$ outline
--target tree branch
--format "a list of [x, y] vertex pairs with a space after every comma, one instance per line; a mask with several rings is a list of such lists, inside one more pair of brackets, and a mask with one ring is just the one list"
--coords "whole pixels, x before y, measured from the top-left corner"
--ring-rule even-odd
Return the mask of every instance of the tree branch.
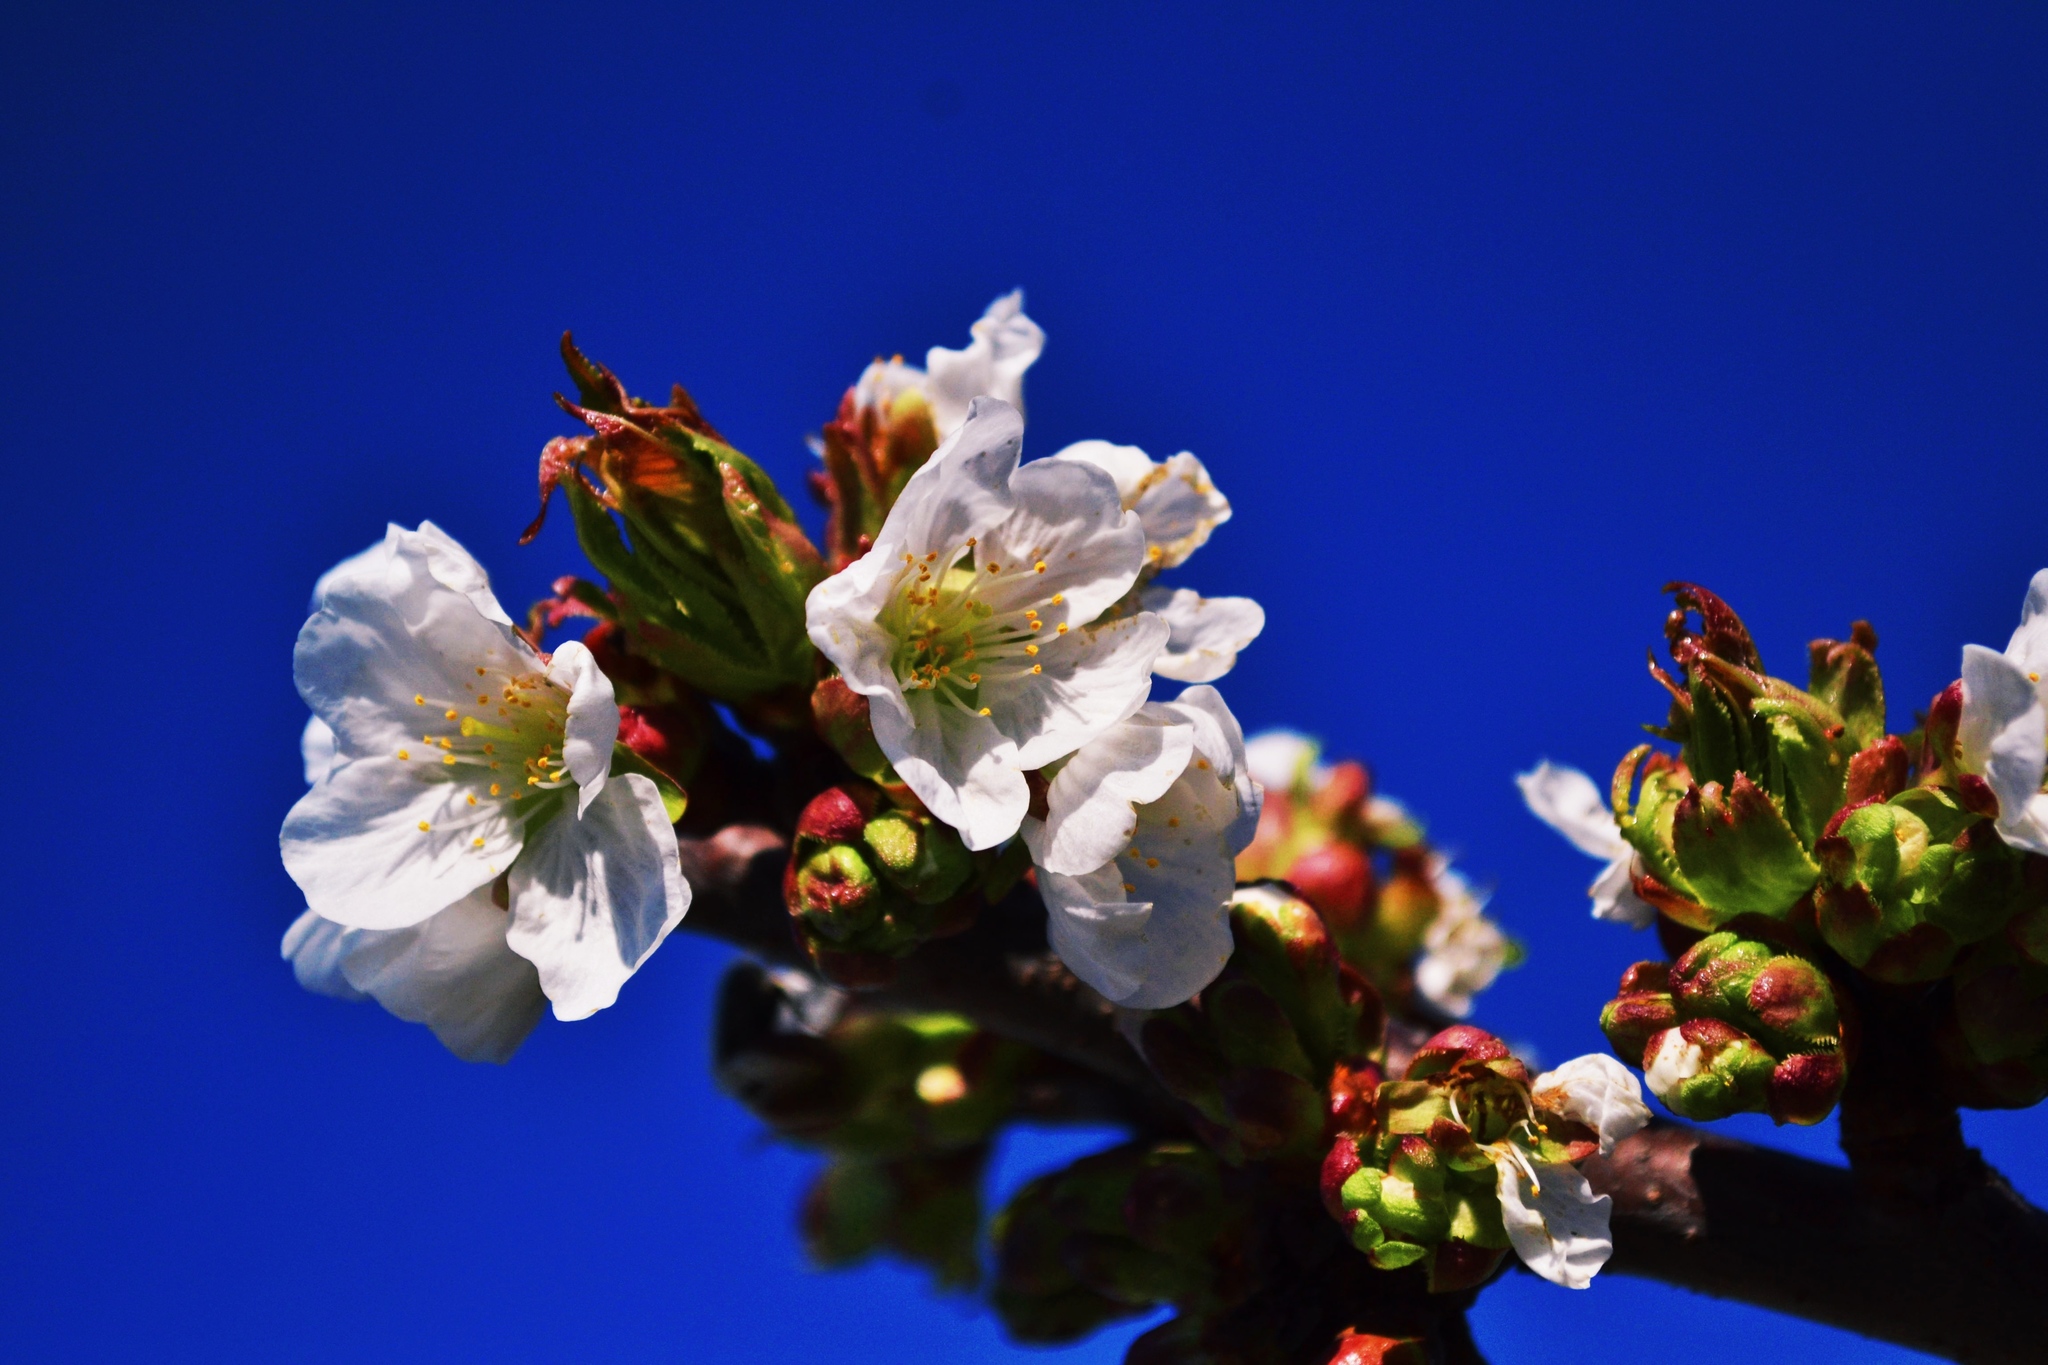
[[1584, 1168], [1595, 1189], [1612, 1195], [1615, 1253], [1608, 1272], [1643, 1276], [1712, 1296], [1730, 1298], [1965, 1362], [2038, 1362], [2048, 1333], [2048, 1215], [2028, 1204], [1972, 1152], [1977, 1180], [1938, 1203], [1911, 1206], [1873, 1195], [1853, 1172], [1672, 1125], [1656, 1125], [1622, 1142], [1610, 1157], [1590, 1159]]
[[[1943, 1163], [1948, 1173], [1936, 1191], [1908, 1191], [1843, 1169], [1672, 1125], [1657, 1125], [1621, 1143], [1610, 1157], [1585, 1163], [1595, 1189], [1612, 1195], [1615, 1254], [1607, 1269], [1812, 1320], [1950, 1358], [1987, 1365], [2040, 1361], [2048, 1337], [2048, 1215], [2026, 1203], [1973, 1152]], [[1045, 954], [1042, 921], [1010, 904], [993, 908], [969, 933], [928, 944], [904, 962], [898, 984], [869, 998], [901, 1007], [958, 1011], [998, 1033], [1023, 1040], [1148, 1098], [1140, 1108], [1171, 1129], [1175, 1110], [1114, 1027], [1113, 1010]], [[683, 865], [697, 898], [683, 925], [775, 962], [799, 963], [779, 891], [786, 844], [766, 826], [731, 826], [709, 839], [683, 839]]]

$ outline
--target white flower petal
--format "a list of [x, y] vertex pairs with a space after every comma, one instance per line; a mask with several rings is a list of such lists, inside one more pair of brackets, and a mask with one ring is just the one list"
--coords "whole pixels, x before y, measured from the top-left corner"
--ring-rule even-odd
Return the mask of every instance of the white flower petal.
[[1110, 479], [1090, 465], [1041, 460], [1018, 467], [1009, 485], [1017, 503], [1011, 515], [990, 527], [975, 552], [978, 566], [1045, 564], [1045, 571], [1019, 576], [992, 588], [985, 599], [1000, 610], [1043, 603], [1055, 595], [1064, 596], [1064, 614], [1046, 614], [1049, 624], [1064, 620], [1078, 626], [1090, 623], [1128, 594], [1144, 565], [1146, 540], [1140, 520], [1119, 508]]
[[1203, 684], [1185, 688], [1179, 697], [1165, 705], [1195, 726], [1195, 751], [1211, 763], [1220, 782], [1234, 793], [1239, 806], [1236, 819], [1223, 831], [1227, 846], [1233, 858], [1255, 838], [1265, 794], [1250, 772], [1248, 749], [1241, 726], [1217, 689]]
[[1135, 807], [1160, 799], [1194, 758], [1194, 730], [1161, 704], [1150, 704], [1079, 749], [1048, 785], [1046, 820], [1029, 822], [1024, 833], [1035, 863], [1043, 870], [1072, 876], [1090, 873], [1104, 866], [1130, 843], [1137, 830]]
[[1630, 847], [1620, 834], [1605, 797], [1589, 777], [1580, 770], [1543, 761], [1529, 772], [1517, 775], [1515, 779], [1530, 811], [1589, 856], [1608, 862], [1625, 854]]
[[954, 827], [970, 850], [993, 848], [1016, 833], [1029, 805], [1029, 792], [1014, 744], [986, 718], [944, 703], [933, 692], [919, 691], [891, 696], [895, 706], [871, 705], [871, 721], [878, 743], [904, 781], [937, 818]]
[[1606, 866], [1589, 887], [1593, 918], [1641, 929], [1654, 924], [1658, 911], [1636, 894], [1633, 885], [1638, 858], [1632, 850], [1625, 850]]
[[395, 929], [420, 922], [506, 871], [522, 848], [522, 834], [496, 801], [471, 806], [469, 787], [444, 778], [430, 758], [369, 757], [342, 764], [301, 798], [286, 818], [279, 840], [284, 864], [312, 908], [326, 918], [354, 928]]
[[1136, 711], [1149, 696], [1152, 665], [1169, 634], [1169, 626], [1155, 614], [1147, 613], [1074, 631], [1048, 643], [1041, 655], [1042, 675], [1020, 674], [984, 685], [981, 695], [1006, 735], [1017, 745], [1016, 765], [1028, 772], [1064, 756]]
[[1574, 1289], [1586, 1289], [1613, 1252], [1610, 1229], [1611, 1197], [1593, 1194], [1585, 1176], [1571, 1165], [1534, 1163], [1535, 1183], [1513, 1161], [1501, 1160], [1496, 1163], [1497, 1187], [1507, 1234], [1516, 1253], [1533, 1272], [1557, 1285]]
[[337, 739], [331, 728], [316, 715], [309, 718], [302, 732], [301, 749], [304, 777], [309, 786], [317, 783], [333, 769], [339, 761]]
[[1144, 609], [1158, 613], [1170, 625], [1169, 643], [1153, 664], [1155, 674], [1191, 684], [1209, 682], [1226, 675], [1236, 663], [1237, 654], [1259, 636], [1266, 622], [1263, 608], [1253, 599], [1241, 597], [1204, 598], [1189, 588], [1146, 587], [1140, 598]]
[[1246, 743], [1246, 764], [1254, 780], [1267, 790], [1289, 793], [1304, 782], [1312, 788], [1321, 784], [1324, 774], [1317, 762], [1321, 744], [1308, 736], [1285, 730], [1270, 730], [1251, 737]]
[[995, 398], [1021, 410], [1023, 375], [1043, 351], [1044, 333], [1023, 311], [1023, 291], [1018, 290], [995, 300], [971, 329], [973, 340], [964, 351], [933, 346], [926, 356], [927, 390], [937, 430], [943, 438], [967, 418], [972, 399], [984, 396]]
[[343, 759], [390, 753], [416, 731], [421, 706], [451, 706], [470, 694], [478, 666], [502, 675], [539, 671], [538, 657], [508, 625], [482, 615], [473, 595], [451, 588], [436, 575], [452, 561], [451, 541], [391, 526], [384, 546], [343, 562], [322, 579], [318, 609], [301, 629], [294, 651], [294, 679], [307, 704], [334, 732]]
[[605, 784], [621, 719], [613, 687], [589, 650], [581, 642], [569, 641], [553, 652], [546, 677], [569, 692], [562, 758], [579, 788], [579, 814], [588, 808]]
[[1048, 909], [1048, 936], [1051, 947], [1069, 969], [1113, 1003], [1132, 1009], [1161, 1009], [1185, 1002], [1216, 978], [1233, 950], [1227, 905], [1230, 888], [1227, 880], [1214, 883], [1168, 875], [1157, 880], [1158, 898], [1131, 900], [1118, 864], [1078, 878], [1042, 872], [1039, 885]]
[[680, 871], [676, 839], [654, 782], [636, 773], [611, 780], [577, 820], [561, 814], [539, 831], [510, 873], [512, 923], [507, 940], [512, 950], [533, 963], [558, 1019], [578, 1020], [614, 1003], [620, 988], [684, 916], [692, 894]]
[[469, 599], [480, 615], [509, 629], [513, 623], [490, 588], [487, 573], [468, 551], [434, 523], [424, 520], [414, 535], [416, 546], [425, 553], [431, 574], [443, 585]]
[[2010, 640], [2005, 653], [2026, 672], [2048, 675], [2048, 569], [2043, 569], [2033, 577], [2023, 606], [2022, 619]]
[[1981, 646], [1965, 646], [1962, 668], [1963, 702], [1957, 740], [1966, 764], [1979, 769], [2000, 804], [1997, 828], [2008, 845], [2048, 855], [2048, 802], [2039, 791], [2048, 763], [2048, 711], [2044, 711], [2034, 682], [2019, 662]]
[[914, 393], [921, 397], [926, 393], [928, 381], [925, 371], [905, 363], [900, 355], [886, 360], [877, 359], [864, 370], [853, 388], [856, 407], [872, 407], [885, 411], [901, 396]]
[[1538, 1076], [1531, 1088], [1535, 1103], [1596, 1130], [1601, 1155], [1610, 1154], [1617, 1142], [1646, 1126], [1652, 1117], [1635, 1076], [1610, 1055], [1588, 1054], [1572, 1059]]
[[1091, 439], [1062, 448], [1051, 459], [1089, 464], [1108, 472], [1116, 483], [1122, 506], [1137, 513], [1145, 529], [1151, 563], [1160, 570], [1180, 565], [1207, 540], [1215, 527], [1230, 519], [1230, 503], [1214, 488], [1202, 463], [1186, 451], [1155, 463], [1140, 448]]
[[366, 995], [349, 983], [343, 971], [343, 961], [350, 938], [367, 931], [353, 930], [327, 920], [308, 908], [286, 931], [281, 944], [281, 956], [292, 963], [295, 978], [301, 987], [311, 992], [347, 1001], [362, 1001]]
[[1474, 995], [1488, 987], [1506, 965], [1510, 944], [1497, 924], [1483, 916], [1483, 904], [1460, 873], [1439, 864], [1433, 880], [1442, 906], [1424, 934], [1424, 953], [1414, 967], [1416, 990], [1434, 1005], [1459, 1019], [1471, 1013]]

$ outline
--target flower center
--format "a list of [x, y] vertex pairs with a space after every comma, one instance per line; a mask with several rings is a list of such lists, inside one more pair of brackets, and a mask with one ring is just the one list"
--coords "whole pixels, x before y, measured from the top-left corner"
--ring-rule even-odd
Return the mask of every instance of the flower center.
[[475, 691], [451, 699], [416, 694], [413, 702], [425, 720], [419, 745], [402, 745], [395, 756], [420, 765], [422, 779], [456, 781], [472, 788], [466, 803], [473, 808], [491, 800], [519, 820], [552, 803], [533, 799], [574, 784], [561, 758], [569, 693], [539, 672], [515, 673], [477, 665]]
[[1041, 641], [1068, 633], [1068, 624], [1043, 620], [1038, 605], [997, 605], [1031, 600], [1049, 609], [1064, 607], [1064, 594], [1039, 597], [1018, 588], [1046, 573], [1045, 561], [1035, 556], [1015, 564], [977, 562], [974, 537], [949, 552], [930, 551], [921, 559], [906, 552], [894, 595], [881, 614], [880, 623], [899, 641], [891, 666], [905, 692], [928, 691], [943, 703], [983, 715], [991, 713], [980, 702], [980, 688], [999, 680], [1041, 673]]

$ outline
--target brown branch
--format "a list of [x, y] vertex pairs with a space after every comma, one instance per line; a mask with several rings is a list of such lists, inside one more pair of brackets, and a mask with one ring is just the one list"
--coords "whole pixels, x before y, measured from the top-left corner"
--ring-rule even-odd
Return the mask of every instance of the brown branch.
[[[1615, 1254], [1608, 1272], [1641, 1276], [1819, 1322], [1965, 1362], [2036, 1362], [2048, 1347], [2048, 1220], [1967, 1148], [1960, 1162], [1944, 1143], [1937, 1188], [1902, 1188], [1860, 1159], [1858, 1173], [1677, 1126], [1658, 1125], [1623, 1142], [1611, 1157], [1586, 1163], [1594, 1188], [1613, 1195]], [[898, 984], [875, 997], [883, 1003], [959, 1012], [1148, 1097], [1143, 1108], [1170, 1126], [1173, 1109], [1117, 1032], [1110, 1008], [1046, 956], [1041, 926], [998, 907], [968, 934], [928, 944], [905, 962]], [[779, 888], [786, 845], [765, 826], [733, 826], [706, 840], [683, 840], [683, 861], [697, 898], [683, 926], [737, 945], [772, 962], [797, 963]], [[1862, 1112], [1844, 1117], [1856, 1131], [1865, 1128]]]
[[2039, 1362], [2048, 1346], [2048, 1215], [2024, 1202], [1997, 1173], [1977, 1160], [1975, 1182], [1935, 1203], [1910, 1207], [1873, 1195], [1851, 1171], [1675, 1126], [1657, 1125], [1621, 1143], [1611, 1157], [1585, 1164], [1595, 1189], [1614, 1196], [1612, 1273], [1638, 1275], [1853, 1331], [1964, 1362]]

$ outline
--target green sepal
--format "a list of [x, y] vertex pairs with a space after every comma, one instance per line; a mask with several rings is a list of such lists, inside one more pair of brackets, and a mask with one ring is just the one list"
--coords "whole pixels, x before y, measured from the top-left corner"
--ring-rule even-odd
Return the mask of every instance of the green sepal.
[[1398, 1241], [1385, 1241], [1371, 1248], [1367, 1253], [1371, 1262], [1376, 1268], [1384, 1270], [1400, 1269], [1419, 1262], [1429, 1254], [1428, 1248], [1410, 1243]]
[[687, 794], [677, 783], [622, 743], [615, 742], [608, 775], [614, 778], [630, 772], [651, 780], [660, 793], [665, 813], [671, 825], [681, 822], [687, 807]]
[[1672, 826], [1673, 851], [1698, 901], [1725, 918], [1749, 912], [1782, 919], [1818, 879], [1820, 869], [1802, 845], [1775, 800], [1740, 771], [1725, 790], [1713, 782], [1694, 787], [1675, 807]]

